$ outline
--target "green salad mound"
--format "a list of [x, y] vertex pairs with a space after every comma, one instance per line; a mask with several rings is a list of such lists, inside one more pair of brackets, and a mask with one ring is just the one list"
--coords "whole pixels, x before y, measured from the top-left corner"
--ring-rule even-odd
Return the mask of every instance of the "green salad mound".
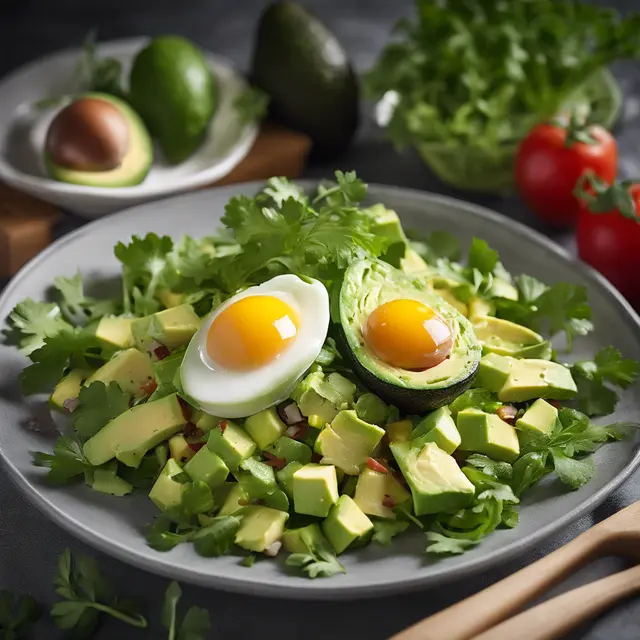
[[[336, 179], [309, 196], [285, 178], [272, 178], [256, 197], [238, 196], [230, 199], [217, 236], [174, 240], [151, 233], [114, 247], [122, 268], [121, 296], [108, 300], [87, 296], [80, 274], [54, 279], [58, 302], [23, 301], [10, 313], [11, 337], [32, 362], [20, 375], [25, 394], [48, 392], [52, 408], [67, 415], [71, 425], [50, 453], [33, 452], [34, 465], [48, 468], [47, 479], [56, 485], [82, 481], [96, 491], [119, 497], [145, 490], [160, 512], [146, 533], [148, 545], [161, 552], [190, 541], [199, 555], [210, 557], [245, 550], [241, 565], [250, 567], [258, 555], [285, 555], [288, 568], [314, 578], [345, 572], [338, 555], [366, 544], [388, 545], [393, 537], [409, 529], [423, 533], [429, 554], [460, 554], [497, 529], [517, 526], [519, 500], [527, 490], [551, 474], [569, 490], [583, 486], [595, 473], [592, 452], [605, 442], [622, 438], [629, 424], [595, 424], [591, 418], [613, 413], [622, 390], [635, 383], [639, 367], [613, 347], [602, 348], [590, 361], [564, 362], [574, 340], [594, 329], [584, 287], [569, 283], [545, 284], [526, 274], [512, 277], [485, 241], [474, 238], [463, 260], [460, 242], [443, 231], [407, 238], [396, 213], [380, 205], [362, 206], [367, 186], [352, 173], [336, 172]], [[205, 316], [236, 292], [287, 272], [317, 279], [327, 287], [331, 302], [330, 334], [316, 360], [284, 402], [239, 420], [205, 414], [181, 387], [180, 367], [187, 346]], [[389, 367], [361, 340], [361, 328], [371, 310], [394, 300], [425, 302], [455, 331], [450, 356], [429, 370], [407, 371]], [[557, 335], [565, 349], [559, 354], [549, 340]]]

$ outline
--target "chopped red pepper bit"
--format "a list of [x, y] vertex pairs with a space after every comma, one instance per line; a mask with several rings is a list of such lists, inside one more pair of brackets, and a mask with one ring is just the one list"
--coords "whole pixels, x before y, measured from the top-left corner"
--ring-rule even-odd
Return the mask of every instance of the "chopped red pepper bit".
[[395, 508], [396, 506], [395, 500], [390, 496], [386, 494], [385, 494], [382, 501], [383, 506], [387, 507], [388, 508]]
[[560, 402], [556, 400], [548, 400], [546, 401], [557, 409], [560, 409], [562, 406]]
[[228, 422], [223, 420], [219, 424], [221, 432], [224, 433], [228, 425]]
[[369, 457], [367, 461], [367, 465], [369, 469], [381, 473], [387, 473], [388, 469], [383, 465], [373, 458]]
[[195, 442], [193, 443], [188, 443], [189, 448], [196, 452], [197, 452], [206, 444], [202, 442]]
[[300, 425], [297, 430], [291, 437], [295, 440], [299, 440], [304, 437], [308, 429], [308, 425], [305, 420], [305, 422], [300, 423]]
[[509, 405], [503, 405], [498, 408], [496, 412], [499, 418], [504, 421], [508, 423], [513, 425], [515, 422], [517, 414], [518, 413], [516, 407]]
[[279, 458], [272, 454], [268, 452], [262, 452], [265, 459], [265, 464], [278, 469], [282, 469], [286, 466], [287, 462], [284, 458]]
[[161, 345], [157, 347], [152, 351], [158, 360], [162, 360], [169, 356], [170, 352], [168, 348], [163, 345]]
[[141, 389], [145, 395], [149, 396], [156, 390], [158, 385], [157, 384], [156, 380], [152, 379], [151, 379], [143, 385], [142, 384]]

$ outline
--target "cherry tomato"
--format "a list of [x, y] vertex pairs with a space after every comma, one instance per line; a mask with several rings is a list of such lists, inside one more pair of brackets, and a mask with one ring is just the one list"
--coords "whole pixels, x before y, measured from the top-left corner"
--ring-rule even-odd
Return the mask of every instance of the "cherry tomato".
[[586, 171], [590, 171], [609, 184], [614, 181], [617, 171], [617, 148], [614, 138], [602, 127], [593, 125], [587, 126], [577, 124], [573, 116], [566, 125], [559, 123], [546, 123], [535, 126], [521, 144], [516, 155], [515, 168], [516, 183], [520, 194], [528, 205], [541, 219], [550, 224], [561, 227], [573, 226], [577, 222], [581, 205], [573, 194], [573, 190], [579, 177]]
[[[618, 183], [609, 187], [601, 184], [595, 195], [591, 195], [583, 204], [576, 232], [579, 257], [600, 272], [625, 296], [636, 309], [640, 310], [640, 184], [630, 184]], [[622, 190], [626, 190], [629, 196], [625, 197]]]

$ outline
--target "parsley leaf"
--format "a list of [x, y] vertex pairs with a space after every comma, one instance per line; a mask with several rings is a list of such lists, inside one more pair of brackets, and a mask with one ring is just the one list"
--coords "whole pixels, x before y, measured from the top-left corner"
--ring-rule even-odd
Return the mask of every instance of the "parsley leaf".
[[427, 235], [424, 235], [414, 230], [409, 230], [407, 234], [411, 241], [411, 247], [429, 264], [436, 264], [439, 259], [445, 259], [451, 261], [456, 261], [460, 259], [461, 255], [461, 248], [459, 240], [454, 236], [446, 231], [438, 230], [434, 231]]
[[285, 177], [273, 177], [267, 180], [267, 186], [263, 189], [264, 193], [274, 200], [277, 206], [282, 206], [287, 199], [291, 198], [306, 205], [308, 202], [303, 190], [296, 184]]
[[288, 556], [285, 562], [286, 566], [299, 569], [308, 575], [309, 578], [314, 579], [318, 577], [330, 577], [338, 573], [345, 573], [344, 567], [340, 563], [333, 549], [328, 542], [322, 537], [313, 537], [303, 530], [301, 533], [301, 538], [308, 551], [307, 553], [295, 553]]
[[469, 408], [478, 408], [489, 413], [494, 413], [501, 404], [497, 400], [497, 396], [488, 390], [483, 388], [474, 388], [466, 391], [456, 398], [449, 406], [451, 412], [455, 415], [459, 412]]
[[524, 491], [538, 483], [550, 470], [547, 467], [548, 451], [533, 451], [523, 454], [513, 465], [513, 474], [511, 482], [512, 487], [516, 496], [521, 496]]
[[179, 627], [178, 628], [177, 607], [182, 595], [182, 591], [178, 583], [173, 581], [166, 590], [162, 609], [161, 620], [163, 626], [168, 632], [168, 640], [204, 640], [211, 629], [210, 613], [202, 608], [193, 606], [188, 609]]
[[67, 320], [74, 325], [85, 325], [88, 320], [98, 319], [104, 316], [117, 314], [120, 310], [118, 300], [101, 300], [85, 296], [81, 273], [77, 272], [73, 277], [60, 276], [54, 279], [54, 285], [63, 298], [59, 305]]
[[41, 452], [30, 452], [33, 458], [33, 462], [34, 466], [50, 468], [47, 478], [52, 484], [66, 484], [88, 471], [95, 468], [88, 461], [84, 455], [80, 444], [73, 436], [61, 436], [57, 441], [53, 450], [53, 454], [49, 454]]
[[374, 520], [373, 524], [374, 526], [372, 540], [373, 541], [384, 546], [389, 546], [395, 536], [405, 531], [409, 528], [410, 524], [408, 521], [394, 520]]
[[464, 553], [469, 549], [477, 545], [479, 541], [470, 539], [450, 537], [435, 531], [428, 531], [426, 535], [428, 542], [425, 552], [430, 554], [451, 555], [458, 555]]
[[468, 268], [477, 270], [484, 275], [493, 273], [499, 261], [498, 253], [489, 247], [488, 243], [484, 240], [474, 237], [468, 255]]
[[581, 459], [574, 459], [565, 454], [561, 448], [556, 447], [549, 449], [553, 460], [555, 472], [563, 483], [575, 489], [577, 489], [591, 480], [595, 472], [595, 464], [592, 457]]
[[578, 388], [578, 395], [576, 399], [578, 408], [589, 416], [608, 415], [614, 411], [619, 399], [618, 394], [609, 387], [614, 386], [626, 389], [636, 381], [640, 369], [640, 365], [637, 361], [623, 358], [619, 350], [611, 346], [599, 350], [591, 361], [581, 361], [574, 363], [571, 367], [571, 371]]
[[73, 425], [76, 432], [82, 440], [87, 440], [94, 435], [111, 420], [123, 413], [129, 408], [130, 396], [123, 391], [117, 383], [112, 381], [107, 385], [97, 380], [90, 385], [81, 388], [78, 398], [80, 402], [73, 413]]
[[130, 605], [117, 597], [112, 586], [101, 574], [95, 560], [86, 556], [73, 557], [67, 548], [59, 557], [58, 570], [54, 583], [57, 594], [63, 599], [54, 604], [51, 610], [51, 614], [57, 626], [61, 629], [67, 631], [73, 630], [74, 637], [90, 637], [99, 623], [100, 615], [104, 613], [137, 628], [147, 628], [147, 621], [145, 617], [131, 609]]
[[235, 97], [233, 104], [241, 124], [248, 124], [261, 121], [266, 116], [270, 99], [266, 93], [255, 87], [250, 87]]
[[470, 465], [481, 470], [486, 475], [494, 477], [498, 479], [507, 481], [511, 480], [513, 473], [513, 468], [509, 463], [495, 460], [481, 454], [474, 453], [465, 459], [465, 464]]
[[9, 315], [9, 321], [12, 328], [18, 335], [19, 343], [21, 350], [25, 355], [29, 355], [35, 350], [43, 346], [46, 338], [55, 336], [62, 331], [70, 330], [71, 326], [66, 322], [58, 305], [54, 303], [37, 302], [32, 299], [28, 298], [18, 304]]
[[7, 590], [0, 590], [0, 636], [5, 640], [16, 640], [22, 637], [25, 630], [39, 618], [41, 614], [39, 606], [31, 596], [24, 595], [16, 597], [13, 593]]

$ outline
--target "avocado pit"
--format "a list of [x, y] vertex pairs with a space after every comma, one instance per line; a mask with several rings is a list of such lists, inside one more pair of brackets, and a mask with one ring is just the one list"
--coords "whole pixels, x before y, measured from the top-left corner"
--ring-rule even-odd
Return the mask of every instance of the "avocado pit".
[[130, 141], [129, 121], [115, 104], [99, 98], [85, 97], [76, 100], [60, 111], [53, 120], [49, 128], [46, 139], [46, 150], [54, 164], [71, 170], [97, 172], [113, 170], [120, 166], [129, 149]]

